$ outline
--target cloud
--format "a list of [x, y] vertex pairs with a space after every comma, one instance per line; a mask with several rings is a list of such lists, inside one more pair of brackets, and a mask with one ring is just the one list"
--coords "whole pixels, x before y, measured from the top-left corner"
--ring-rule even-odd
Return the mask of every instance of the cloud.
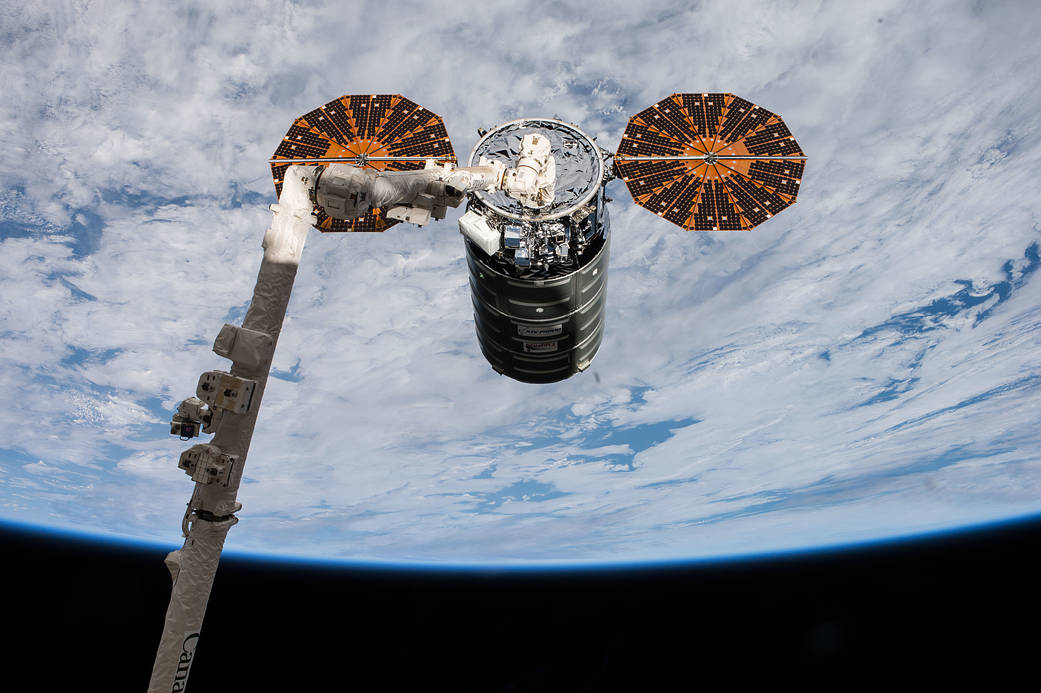
[[[292, 378], [270, 380], [240, 496], [245, 507], [228, 547], [366, 557], [476, 560], [700, 555], [852, 540], [1036, 511], [1038, 432], [1038, 207], [1030, 194], [1039, 162], [1036, 10], [1020, 2], [963, 6], [705, 2], [696, 5], [601, 3], [407, 5], [270, 2], [164, 6], [101, 2], [5, 9], [0, 126], [5, 141], [0, 220], [0, 382], [18, 405], [2, 409], [5, 485], [0, 497], [9, 517], [174, 539], [191, 485], [175, 463], [183, 445], [167, 435], [166, 419], [203, 371], [225, 366], [209, 349], [222, 323], [240, 320], [260, 263], [260, 242], [275, 196], [266, 161], [293, 118], [344, 93], [402, 93], [443, 116], [457, 154], [465, 158], [479, 128], [526, 115], [556, 115], [575, 122], [611, 149], [633, 113], [675, 91], [729, 90], [783, 115], [810, 158], [798, 203], [751, 234], [688, 234], [632, 205], [620, 182], [611, 183], [613, 234], [606, 338], [589, 374], [537, 388], [492, 373], [476, 346], [461, 241], [452, 221], [370, 235], [311, 235], [273, 366]], [[915, 466], [951, 449], [968, 455], [940, 468]], [[474, 508], [508, 496], [488, 514]], [[543, 494], [512, 493], [526, 483]]]

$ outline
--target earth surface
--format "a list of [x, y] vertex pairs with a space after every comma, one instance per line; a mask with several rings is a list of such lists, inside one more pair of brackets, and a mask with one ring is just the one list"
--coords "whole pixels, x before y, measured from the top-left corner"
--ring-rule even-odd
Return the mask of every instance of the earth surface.
[[0, 11], [5, 44], [0, 119], [5, 142], [0, 190], [0, 378], [7, 401], [0, 411], [0, 520], [125, 541], [177, 544], [191, 482], [175, 465], [186, 444], [167, 434], [170, 415], [204, 371], [226, 367], [209, 348], [223, 323], [240, 321], [248, 304], [275, 195], [266, 161], [295, 117], [346, 93], [400, 93], [442, 116], [460, 159], [477, 140], [476, 130], [521, 117], [556, 117], [575, 123], [613, 150], [630, 116], [676, 91], [731, 92], [782, 115], [809, 158], [797, 204], [751, 232], [688, 233], [634, 205], [620, 180], [610, 184], [613, 241], [604, 342], [589, 371], [555, 385], [529, 386], [496, 375], [477, 349], [457, 214], [421, 229], [399, 225], [382, 234], [314, 234], [309, 238], [240, 491], [243, 509], [226, 545], [231, 552], [354, 561], [527, 565], [687, 560], [845, 545], [1012, 519], [1041, 512], [1041, 214], [1036, 177], [1041, 166], [1038, 9], [1028, 3], [570, 3], [414, 5], [269, 2], [217, 2], [194, 8], [123, 2], [45, 4]]

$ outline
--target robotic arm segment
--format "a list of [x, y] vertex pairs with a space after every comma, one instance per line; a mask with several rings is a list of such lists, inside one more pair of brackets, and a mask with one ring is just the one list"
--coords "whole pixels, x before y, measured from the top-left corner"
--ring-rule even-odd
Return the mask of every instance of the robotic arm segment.
[[443, 219], [448, 207], [458, 207], [467, 193], [500, 189], [531, 207], [542, 207], [552, 202], [555, 179], [555, 164], [548, 139], [535, 134], [525, 136], [517, 168], [507, 170], [503, 163], [482, 158], [479, 166], [456, 168], [451, 164], [437, 165], [430, 159], [423, 170], [395, 171], [376, 171], [339, 163], [314, 168], [310, 193], [311, 201], [323, 208], [329, 216], [339, 219], [354, 219], [374, 208], [387, 207], [387, 217], [423, 226], [432, 218]]
[[424, 170], [401, 171], [375, 171], [337, 163], [324, 167], [317, 167], [311, 201], [323, 208], [330, 216], [339, 219], [352, 219], [363, 215], [373, 208], [388, 207], [388, 217], [422, 225], [426, 224], [432, 215], [436, 219], [444, 218], [447, 207], [458, 207], [467, 192], [494, 186], [501, 176], [493, 167], [474, 167], [470, 169], [456, 169], [448, 165], [443, 166], [429, 165]]
[[329, 216], [339, 219], [353, 219], [367, 213], [370, 208], [371, 197], [376, 178], [375, 172], [343, 164], [331, 164], [327, 168], [319, 166], [314, 167], [313, 185], [310, 190], [312, 202], [323, 208]]

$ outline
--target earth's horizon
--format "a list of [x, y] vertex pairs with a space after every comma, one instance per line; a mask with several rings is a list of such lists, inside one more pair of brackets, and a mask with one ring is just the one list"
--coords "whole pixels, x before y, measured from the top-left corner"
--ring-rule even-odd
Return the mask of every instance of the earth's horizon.
[[[0, 409], [0, 519], [176, 544], [192, 483], [175, 465], [186, 444], [168, 435], [170, 417], [203, 372], [228, 366], [210, 347], [222, 324], [240, 322], [250, 298], [275, 197], [267, 161], [294, 118], [344, 94], [402, 94], [442, 117], [457, 155], [464, 159], [480, 128], [526, 116], [555, 116], [576, 124], [613, 151], [631, 115], [675, 92], [731, 92], [783, 117], [808, 159], [797, 203], [749, 232], [686, 232], [634, 204], [622, 180], [609, 183], [612, 242], [604, 340], [589, 370], [558, 384], [531, 387], [496, 375], [478, 350], [457, 211], [421, 229], [402, 224], [379, 234], [310, 234], [238, 496], [243, 506], [225, 551], [349, 560], [492, 564], [583, 561], [673, 561], [852, 545], [1030, 516], [1041, 511], [1041, 212], [1034, 189], [1041, 164], [1038, 9], [1026, 3], [926, 4], [677, 3], [534, 4], [527, 31], [503, 34], [520, 16], [514, 8], [475, 3], [443, 9], [370, 3], [348, 18], [334, 5], [271, 2], [244, 11], [223, 1], [200, 9], [116, 2], [27, 7], [4, 19], [8, 53], [0, 115], [6, 142], [0, 190], [0, 379], [9, 405]], [[386, 31], [357, 31], [354, 15]]]

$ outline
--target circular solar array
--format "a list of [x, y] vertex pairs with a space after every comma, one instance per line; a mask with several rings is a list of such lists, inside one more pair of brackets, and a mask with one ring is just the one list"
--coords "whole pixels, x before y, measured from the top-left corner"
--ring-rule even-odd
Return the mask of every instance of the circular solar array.
[[[376, 170], [407, 170], [422, 169], [426, 159], [455, 163], [456, 158], [442, 118], [400, 95], [345, 95], [298, 118], [289, 129], [272, 158], [271, 167], [277, 195], [281, 194], [282, 180], [286, 169], [293, 164], [325, 164], [341, 162]], [[316, 208], [316, 227], [323, 231], [382, 231], [399, 222], [386, 218], [386, 209], [377, 208], [360, 217], [350, 220], [331, 219], [321, 208]]]
[[656, 103], [631, 118], [614, 158], [615, 172], [625, 182], [636, 203], [688, 230], [748, 230], [795, 203], [807, 158], [780, 117], [730, 93], [678, 93]]

